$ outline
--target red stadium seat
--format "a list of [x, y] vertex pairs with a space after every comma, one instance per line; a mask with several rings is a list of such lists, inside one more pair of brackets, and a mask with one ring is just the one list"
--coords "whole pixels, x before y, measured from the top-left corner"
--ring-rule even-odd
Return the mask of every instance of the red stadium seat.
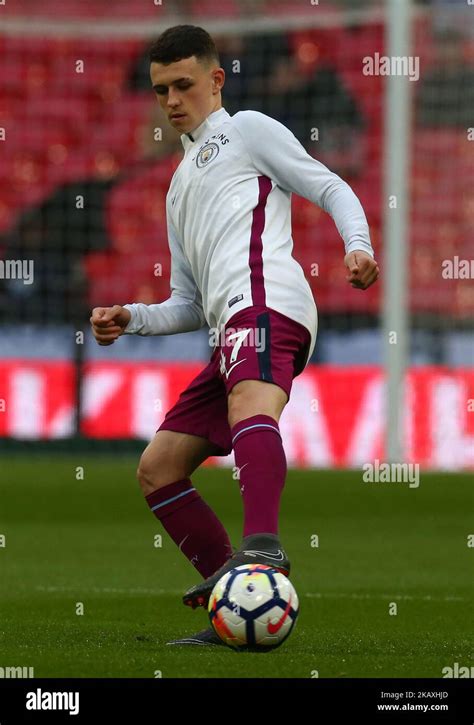
[[103, 118], [90, 133], [87, 142], [88, 150], [106, 151], [114, 153], [123, 163], [139, 159], [143, 156], [143, 139], [144, 127], [151, 121], [152, 113], [156, 106], [156, 102], [151, 93], [137, 94], [123, 93], [119, 98], [105, 105]]
[[[169, 280], [170, 269], [169, 264], [169, 251], [157, 248], [154, 252], [118, 254], [114, 252], [92, 253], [86, 256], [85, 264], [90, 286], [89, 295], [90, 304], [94, 306], [114, 304], [119, 300], [128, 300], [138, 302], [152, 303], [162, 301], [170, 295]], [[162, 275], [155, 275], [155, 266], [158, 258], [162, 261]], [[106, 268], [107, 274], [103, 275]]]
[[[110, 2], [110, 0], [69, 0], [65, 2], [61, 0], [42, 0], [40, 6], [37, 0], [24, 0], [20, 2], [6, 3], [5, 7], [7, 16], [24, 16], [28, 18], [41, 17], [60, 17], [66, 19], [102, 19], [106, 20], [115, 19], [125, 19], [129, 18], [136, 19], [137, 13], [137, 5], [133, 2]], [[140, 4], [139, 10], [141, 18], [147, 17], [151, 19], [160, 17], [164, 11], [164, 2], [160, 5], [156, 5], [151, 0]]]

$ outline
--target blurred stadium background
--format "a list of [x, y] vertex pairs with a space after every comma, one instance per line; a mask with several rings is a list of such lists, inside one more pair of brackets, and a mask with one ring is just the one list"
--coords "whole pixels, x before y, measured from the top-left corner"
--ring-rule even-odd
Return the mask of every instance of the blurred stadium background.
[[[143, 447], [182, 388], [206, 362], [210, 353], [207, 330], [162, 338], [122, 337], [113, 347], [99, 348], [90, 334], [88, 320], [93, 306], [165, 300], [169, 293], [169, 261], [165, 221], [165, 198], [170, 179], [181, 158], [180, 139], [161, 116], [148, 79], [147, 46], [166, 27], [183, 21], [201, 24], [216, 36], [227, 75], [223, 104], [231, 114], [242, 108], [264, 111], [289, 126], [309, 152], [347, 180], [364, 204], [383, 278], [392, 274], [384, 264], [384, 221], [389, 201], [383, 185], [388, 152], [383, 120], [388, 77], [363, 74], [364, 58], [387, 52], [387, 6], [383, 0], [164, 0], [8, 0], [0, 5], [1, 92], [0, 97], [0, 411], [0, 449], [27, 451], [34, 445], [59, 445], [65, 450]], [[474, 275], [461, 272], [462, 261], [473, 258], [474, 198], [473, 121], [474, 99], [474, 8], [464, 1], [433, 0], [413, 5], [411, 54], [420, 58], [420, 79], [410, 84], [408, 176], [408, 282], [399, 299], [408, 306], [410, 339], [406, 362], [408, 372], [403, 411], [403, 458], [431, 469], [465, 469], [474, 467]], [[330, 217], [308, 202], [294, 196], [293, 228], [295, 251], [314, 292], [320, 315], [318, 342], [311, 364], [295, 382], [293, 400], [281, 418], [289, 464], [301, 467], [355, 467], [384, 454], [385, 419], [383, 282], [363, 294], [345, 284], [342, 243]], [[13, 278], [10, 270], [34, 261], [34, 281]]]

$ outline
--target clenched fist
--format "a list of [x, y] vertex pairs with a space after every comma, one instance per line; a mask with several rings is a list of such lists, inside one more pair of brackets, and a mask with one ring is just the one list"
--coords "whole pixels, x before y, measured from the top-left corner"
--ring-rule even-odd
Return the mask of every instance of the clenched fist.
[[94, 336], [99, 345], [111, 345], [121, 335], [131, 318], [131, 312], [118, 304], [111, 307], [97, 307], [93, 309], [90, 321]]
[[350, 273], [346, 278], [352, 287], [365, 290], [377, 280], [379, 275], [379, 269], [376, 261], [370, 255], [363, 251], [357, 250], [346, 255], [344, 259], [344, 262]]

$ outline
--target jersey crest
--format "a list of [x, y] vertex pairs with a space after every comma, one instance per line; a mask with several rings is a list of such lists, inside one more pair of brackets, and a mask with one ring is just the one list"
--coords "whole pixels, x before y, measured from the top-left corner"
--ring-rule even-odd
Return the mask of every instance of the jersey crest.
[[208, 165], [213, 160], [216, 158], [219, 152], [219, 146], [215, 143], [209, 143], [204, 146], [199, 152], [196, 158], [196, 163], [198, 168], [202, 168]]

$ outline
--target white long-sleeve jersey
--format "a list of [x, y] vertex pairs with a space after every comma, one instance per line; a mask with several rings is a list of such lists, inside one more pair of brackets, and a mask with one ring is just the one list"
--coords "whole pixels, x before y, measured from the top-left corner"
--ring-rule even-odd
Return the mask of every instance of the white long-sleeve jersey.
[[304, 325], [310, 331], [312, 342], [308, 358], [314, 350], [317, 326], [317, 312], [312, 292], [301, 267], [292, 255], [293, 243], [291, 231], [291, 192], [295, 193], [315, 203], [331, 215], [344, 241], [346, 253], [356, 250], [363, 250], [373, 256], [367, 221], [360, 202], [346, 182], [308, 154], [292, 133], [284, 125], [257, 111], [243, 111], [231, 116], [222, 108], [212, 113], [194, 132], [180, 136], [186, 153], [172, 179], [166, 202], [168, 236], [171, 255], [171, 296], [163, 303], [148, 305], [140, 303], [124, 305], [133, 315], [124, 333], [146, 335], [164, 335], [200, 329], [206, 322], [212, 328], [221, 328], [237, 311], [253, 305], [265, 305]]

